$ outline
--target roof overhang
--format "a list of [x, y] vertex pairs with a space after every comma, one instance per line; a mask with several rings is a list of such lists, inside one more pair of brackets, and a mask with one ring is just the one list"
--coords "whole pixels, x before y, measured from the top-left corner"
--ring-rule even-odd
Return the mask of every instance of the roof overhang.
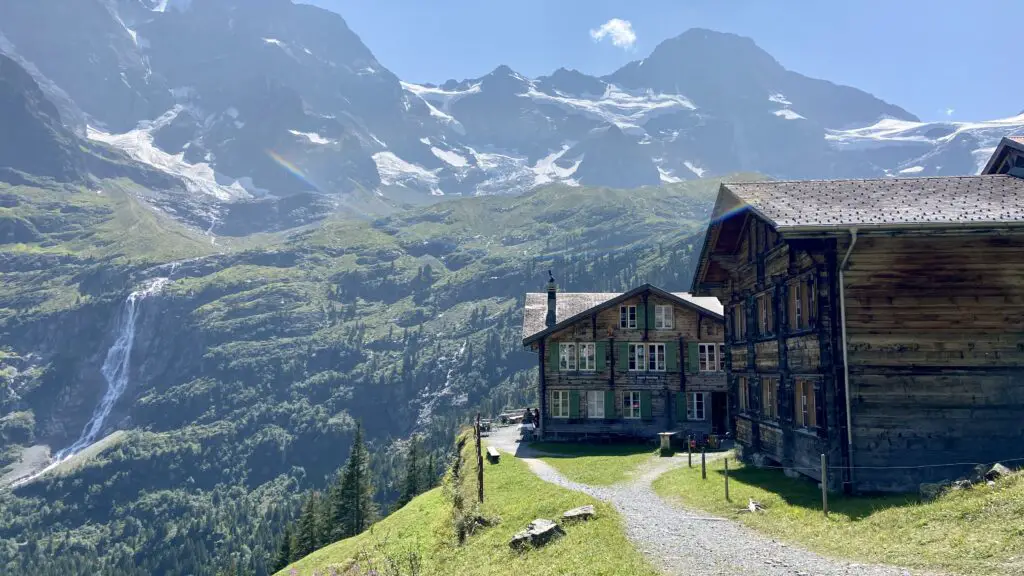
[[997, 169], [1003, 162], [1008, 154], [1013, 151], [1024, 153], [1024, 143], [1012, 138], [1003, 137], [994, 152], [981, 172], [982, 175], [988, 175], [997, 173]]
[[564, 320], [558, 322], [554, 325], [523, 339], [523, 347], [528, 346], [544, 338], [549, 335], [562, 330], [588, 317], [597, 312], [617, 305], [622, 302], [647, 292], [656, 295], [679, 305], [720, 321], [724, 321], [724, 316], [654, 286], [650, 284], [645, 284], [583, 311]]

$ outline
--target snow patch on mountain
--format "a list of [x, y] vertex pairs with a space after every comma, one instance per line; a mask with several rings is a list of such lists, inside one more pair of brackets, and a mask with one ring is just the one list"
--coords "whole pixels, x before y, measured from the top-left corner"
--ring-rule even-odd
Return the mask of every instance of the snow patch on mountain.
[[530, 90], [519, 96], [530, 98], [538, 102], [553, 104], [565, 110], [615, 125], [627, 133], [643, 133], [643, 124], [656, 115], [675, 112], [682, 110], [691, 111], [696, 110], [696, 106], [685, 97], [677, 94], [669, 94], [655, 93], [649, 90], [644, 92], [628, 92], [620, 89], [614, 85], [608, 85], [604, 95], [597, 99], [592, 99], [548, 94], [537, 89], [531, 84]]
[[576, 184], [571, 178], [575, 173], [581, 164], [583, 159], [582, 157], [578, 158], [571, 167], [563, 168], [555, 163], [571, 148], [572, 144], [564, 144], [561, 150], [552, 153], [536, 162], [532, 169], [535, 176], [533, 185], [537, 186], [557, 181]]
[[435, 189], [439, 179], [436, 173], [428, 170], [418, 165], [408, 162], [389, 151], [376, 152], [372, 157], [377, 167], [379, 176], [383, 185], [390, 185], [420, 187]]
[[659, 166], [658, 169], [660, 177], [661, 182], [666, 183], [678, 183], [683, 182], [683, 179], [673, 176], [671, 172], [666, 170]]
[[768, 101], [780, 104], [784, 106], [791, 106], [792, 104], [782, 93], [776, 93], [769, 96]]
[[153, 132], [171, 123], [185, 109], [179, 105], [170, 110], [154, 121], [142, 121], [135, 130], [122, 134], [110, 134], [89, 126], [87, 130], [88, 138], [118, 148], [134, 159], [164, 172], [180, 178], [190, 192], [205, 194], [227, 202], [248, 198], [252, 195], [239, 181], [227, 179], [218, 175], [207, 163], [190, 164], [184, 160], [184, 152], [172, 155], [156, 147], [153, 142]]
[[419, 97], [428, 103], [433, 103], [440, 104], [441, 107], [439, 111], [447, 115], [450, 113], [450, 106], [456, 101], [466, 96], [479, 93], [481, 92], [481, 84], [477, 83], [464, 90], [449, 91], [440, 88], [409, 83], [403, 81], [400, 83], [403, 89]]
[[295, 130], [289, 130], [290, 133], [296, 136], [303, 137], [310, 141], [311, 143], [321, 145], [328, 145], [334, 143], [334, 141], [323, 137], [317, 133], [308, 133]]
[[431, 152], [437, 157], [446, 163], [457, 168], [465, 168], [468, 164], [468, 160], [459, 154], [449, 150], [444, 150], [437, 147], [431, 147]]
[[273, 45], [284, 48], [284, 43], [281, 41], [277, 39], [273, 38], [262, 38], [263, 42], [267, 44]]
[[787, 108], [773, 112], [775, 116], [781, 117], [787, 120], [793, 120], [806, 119], [803, 116]]
[[697, 166], [690, 161], [685, 161], [683, 165], [701, 179], [706, 171], [706, 170]]
[[917, 174], [923, 172], [925, 168], [922, 166], [912, 166], [899, 171], [900, 174]]

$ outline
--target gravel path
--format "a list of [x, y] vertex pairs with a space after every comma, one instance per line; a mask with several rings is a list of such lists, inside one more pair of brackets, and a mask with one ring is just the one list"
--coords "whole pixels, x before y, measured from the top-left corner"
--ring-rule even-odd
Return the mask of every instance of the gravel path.
[[782, 576], [925, 576], [925, 572], [915, 572], [895, 567], [859, 564], [825, 557], [806, 550], [775, 541], [736, 522], [669, 504], [653, 491], [651, 484], [658, 476], [675, 467], [686, 464], [685, 458], [654, 458], [628, 482], [611, 486], [589, 486], [570, 481], [549, 465], [536, 458], [544, 454], [516, 443], [516, 428], [497, 430], [488, 440], [490, 444], [521, 459], [543, 480], [612, 503], [623, 517], [628, 538], [657, 566], [667, 574], [683, 576], [714, 576], [737, 575]]

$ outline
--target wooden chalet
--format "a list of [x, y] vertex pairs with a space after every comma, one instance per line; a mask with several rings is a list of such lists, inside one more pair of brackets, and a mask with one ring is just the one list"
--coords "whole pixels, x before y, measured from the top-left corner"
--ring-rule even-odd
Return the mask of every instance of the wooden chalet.
[[697, 298], [685, 293], [670, 293], [647, 284], [624, 293], [558, 293], [552, 277], [546, 293], [527, 293], [524, 314], [524, 346], [538, 353], [539, 385], [540, 437], [550, 440], [576, 440], [621, 437], [656, 437], [658, 433], [672, 431], [699, 436], [727, 431], [729, 421], [722, 346], [724, 331], [721, 306], [715, 298]]
[[981, 175], [968, 177], [894, 178], [871, 180], [764, 182], [721, 185], [692, 286], [695, 294], [720, 298], [726, 317], [725, 358], [736, 437], [748, 458], [764, 459], [820, 480], [820, 453], [829, 455], [828, 487], [860, 492], [913, 490], [921, 483], [967, 476], [972, 467], [961, 463], [987, 463], [1024, 457], [1024, 141], [1004, 139]]

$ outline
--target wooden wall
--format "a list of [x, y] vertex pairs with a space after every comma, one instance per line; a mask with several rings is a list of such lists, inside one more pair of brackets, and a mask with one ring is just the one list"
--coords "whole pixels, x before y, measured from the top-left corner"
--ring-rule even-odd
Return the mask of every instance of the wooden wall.
[[1024, 457], [1024, 236], [993, 237], [933, 236], [929, 237], [860, 238], [856, 244], [845, 275], [848, 346], [853, 405], [854, 467], [933, 466], [928, 468], [901, 470], [854, 470], [855, 482], [861, 490], [912, 490], [920, 483], [966, 475], [968, 467], [936, 467], [932, 465], [962, 462], [987, 462]]
[[[545, 393], [555, 390], [611, 390], [616, 392], [616, 419], [595, 419], [587, 418], [567, 419], [551, 417], [550, 401], [544, 401], [544, 434], [547, 439], [571, 439], [598, 435], [655, 436], [660, 432], [672, 430], [711, 432], [711, 394], [706, 397], [706, 419], [702, 421], [685, 421], [680, 419], [677, 396], [689, 392], [726, 392], [725, 372], [700, 373], [694, 364], [696, 357], [690, 350], [690, 343], [722, 343], [725, 329], [719, 319], [650, 294], [646, 305], [673, 305], [673, 327], [669, 330], [655, 330], [652, 324], [645, 332], [643, 319], [639, 317], [637, 329], [623, 329], [619, 327], [619, 305], [596, 312], [594, 316], [547, 337], [543, 346], [549, 350], [564, 342], [606, 342], [607, 358], [603, 364], [599, 357], [597, 370], [593, 372], [564, 372], [556, 369], [548, 358], [541, 358]], [[666, 349], [672, 347], [679, 360], [678, 369], [663, 372], [628, 372], [620, 349], [622, 343], [645, 343], [666, 343]], [[617, 391], [648, 391], [651, 396], [651, 418], [638, 420], [621, 418], [622, 410]], [[620, 305], [642, 305], [644, 301], [641, 295]]]

